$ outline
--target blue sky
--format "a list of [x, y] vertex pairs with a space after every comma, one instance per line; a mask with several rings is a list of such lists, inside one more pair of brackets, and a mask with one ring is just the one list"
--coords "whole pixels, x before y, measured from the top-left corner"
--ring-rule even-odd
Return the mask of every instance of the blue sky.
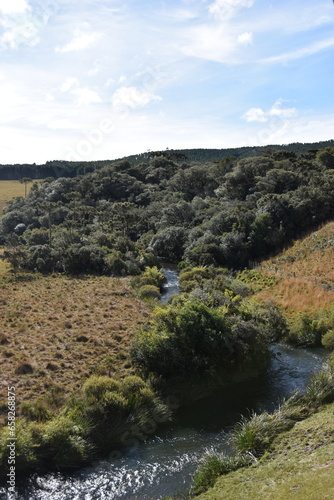
[[325, 140], [334, 138], [334, 101], [333, 94], [334, 72], [334, 6], [332, 0], [169, 0], [0, 0], [0, 163], [42, 163], [49, 160], [79, 160], [112, 159], [149, 150], [192, 148], [218, 148]]

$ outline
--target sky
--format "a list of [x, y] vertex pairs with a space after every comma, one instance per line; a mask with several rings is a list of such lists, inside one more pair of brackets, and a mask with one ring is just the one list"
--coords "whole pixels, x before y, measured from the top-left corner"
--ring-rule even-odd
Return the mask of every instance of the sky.
[[0, 164], [27, 163], [42, 163], [53, 160], [85, 161], [114, 159], [151, 150], [199, 148], [222, 148], [328, 140], [334, 138], [334, 3], [328, 0], [112, 0], [0, 0]]

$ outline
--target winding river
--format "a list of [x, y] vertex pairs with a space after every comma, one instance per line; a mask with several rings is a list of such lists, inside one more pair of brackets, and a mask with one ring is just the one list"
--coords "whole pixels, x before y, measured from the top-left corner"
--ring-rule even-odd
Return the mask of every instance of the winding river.
[[[324, 361], [324, 354], [322, 350], [298, 349], [278, 344], [271, 347], [272, 355], [270, 364], [265, 375], [258, 379], [237, 384], [216, 391], [208, 397], [177, 410], [174, 416], [173, 423], [159, 430], [145, 441], [128, 446], [117, 459], [98, 462], [92, 466], [71, 474], [49, 474], [45, 476], [32, 476], [20, 490], [17, 499], [22, 500], [115, 500], [121, 499], [151, 500], [184, 493], [189, 489], [192, 476], [201, 457], [208, 451], [224, 451], [229, 454], [228, 436], [232, 426], [239, 420], [241, 415], [247, 415], [252, 411], [272, 410], [277, 407], [282, 398], [290, 396], [295, 390], [302, 391], [313, 373], [320, 369]], [[178, 291], [177, 273], [175, 269], [166, 269], [168, 284], [162, 301], [166, 302], [170, 296]]]

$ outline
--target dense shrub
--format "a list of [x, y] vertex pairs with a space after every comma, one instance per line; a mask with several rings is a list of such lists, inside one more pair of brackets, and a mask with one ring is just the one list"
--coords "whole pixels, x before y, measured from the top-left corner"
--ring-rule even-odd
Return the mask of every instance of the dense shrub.
[[140, 331], [132, 348], [132, 360], [146, 375], [151, 372], [166, 378], [170, 378], [179, 376], [184, 377], [188, 374], [203, 373], [214, 375], [219, 371], [227, 373], [231, 368], [238, 370], [255, 359], [261, 367], [266, 356], [267, 350], [267, 342], [265, 333], [252, 322], [244, 321], [243, 327], [238, 319], [230, 317], [201, 303], [181, 300], [164, 309], [157, 308], [149, 325]]
[[332, 350], [334, 350], [334, 330], [332, 329], [326, 332], [322, 338], [322, 345], [326, 348]]

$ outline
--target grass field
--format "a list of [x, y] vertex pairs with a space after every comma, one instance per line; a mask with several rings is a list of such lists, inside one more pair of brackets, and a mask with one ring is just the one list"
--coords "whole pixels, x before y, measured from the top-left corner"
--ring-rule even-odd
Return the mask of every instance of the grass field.
[[271, 300], [285, 309], [287, 313], [295, 311], [313, 313], [329, 307], [334, 302], [334, 222], [330, 222], [304, 239], [297, 241], [293, 246], [274, 258], [264, 262], [257, 270], [263, 275], [275, 277], [275, 284], [260, 291], [254, 296], [262, 301]]
[[[3, 209], [6, 205], [6, 201], [18, 196], [25, 196], [25, 185], [18, 181], [12, 180], [8, 181], [0, 180], [0, 218], [3, 213]], [[26, 187], [28, 195], [31, 188], [32, 183], [28, 183]], [[32, 182], [39, 182], [39, 180], [35, 180]]]
[[92, 374], [116, 374], [121, 377], [132, 372], [128, 357], [131, 342], [136, 328], [147, 320], [148, 313], [145, 305], [131, 296], [131, 290], [126, 279], [114, 279], [107, 277], [88, 277], [76, 279], [58, 275], [43, 277], [32, 276], [27, 281], [8, 279], [8, 275], [0, 281], [0, 362], [1, 366], [0, 385], [0, 397], [3, 404], [8, 386], [16, 385], [18, 409], [21, 403], [44, 399], [52, 409], [59, 407], [68, 395], [73, 394], [81, 388], [85, 379]]
[[294, 500], [329, 500], [334, 498], [334, 444], [333, 419], [334, 403], [324, 408], [316, 414], [297, 424], [289, 431], [279, 436], [273, 444], [269, 454], [253, 466], [244, 468], [219, 478], [215, 486], [204, 494], [196, 498], [200, 500]]

